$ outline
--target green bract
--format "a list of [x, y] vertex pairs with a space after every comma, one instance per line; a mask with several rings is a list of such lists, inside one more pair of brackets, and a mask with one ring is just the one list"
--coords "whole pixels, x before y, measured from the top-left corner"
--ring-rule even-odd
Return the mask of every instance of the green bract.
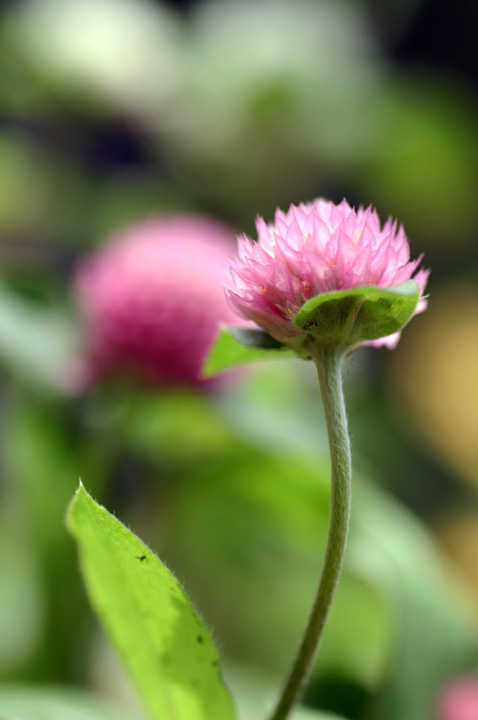
[[68, 526], [79, 546], [81, 565], [85, 582], [92, 605], [129, 671], [137, 689], [142, 698], [152, 720], [210, 720], [216, 718], [223, 720], [234, 720], [235, 714], [230, 696], [223, 683], [220, 672], [218, 654], [208, 631], [176, 579], [150, 550], [130, 531], [90, 497], [81, 484], [68, 512]]
[[369, 286], [321, 294], [312, 298], [303, 305], [295, 317], [295, 324], [311, 335], [318, 344], [351, 348], [363, 342], [371, 341], [391, 335], [402, 329], [411, 318], [414, 313], [420, 298], [420, 291], [416, 282], [412, 280], [386, 288]]
[[203, 366], [203, 375], [210, 376], [237, 365], [276, 358], [289, 358], [295, 356], [308, 357], [310, 345], [334, 346], [345, 351], [354, 349], [362, 343], [377, 340], [400, 331], [413, 316], [420, 298], [420, 291], [416, 282], [412, 280], [385, 289], [374, 286], [369, 286], [320, 294], [310, 299], [301, 307], [294, 320], [296, 326], [305, 332], [302, 342], [294, 342], [294, 348], [280, 343], [261, 328], [226, 327], [221, 330]]

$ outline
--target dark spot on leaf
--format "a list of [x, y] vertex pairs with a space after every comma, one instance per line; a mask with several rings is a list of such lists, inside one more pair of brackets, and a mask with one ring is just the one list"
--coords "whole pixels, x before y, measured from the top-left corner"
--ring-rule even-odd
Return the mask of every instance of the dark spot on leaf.
[[213, 668], [214, 667], [217, 667], [218, 665], [219, 664], [217, 659], [214, 659], [211, 664]]
[[145, 560], [146, 558], [146, 556], [144, 555], [140, 556], [136, 556], [136, 560], [137, 559], [141, 562]]
[[197, 639], [196, 637], [198, 643], [201, 644], [204, 642], [204, 638], [200, 635], [197, 635]]

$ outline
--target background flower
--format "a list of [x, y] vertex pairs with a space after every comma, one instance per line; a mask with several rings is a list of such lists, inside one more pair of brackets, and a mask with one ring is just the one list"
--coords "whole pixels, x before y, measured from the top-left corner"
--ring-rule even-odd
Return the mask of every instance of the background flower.
[[228, 227], [205, 217], [177, 215], [148, 220], [132, 226], [110, 240], [106, 247], [81, 262], [75, 280], [76, 295], [83, 320], [88, 354], [85, 381], [90, 381], [111, 373], [131, 372], [156, 385], [180, 384], [201, 384], [199, 369], [221, 321], [232, 320], [232, 312], [225, 301], [222, 284], [232, 247], [233, 233]]

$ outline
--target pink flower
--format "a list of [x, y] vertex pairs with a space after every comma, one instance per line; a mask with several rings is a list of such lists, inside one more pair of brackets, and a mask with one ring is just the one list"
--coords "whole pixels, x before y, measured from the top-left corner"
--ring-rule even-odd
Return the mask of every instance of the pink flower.
[[88, 354], [83, 380], [78, 379], [78, 385], [89, 385], [92, 381], [113, 373], [131, 372], [148, 382], [158, 385], [179, 384], [202, 384], [199, 375], [200, 367], [216, 333], [220, 321], [232, 322], [233, 314], [224, 297], [223, 286], [229, 259], [233, 251], [234, 235], [229, 228], [209, 218], [180, 215], [151, 219], [128, 228], [95, 254], [83, 260], [76, 275], [75, 290], [84, 325]]
[[444, 687], [440, 693], [438, 700], [435, 719], [437, 720], [478, 720], [478, 676], [474, 676], [470, 675], [461, 677], [453, 680]]
[[[422, 269], [414, 274], [422, 258], [410, 262], [409, 246], [402, 227], [389, 219], [382, 228], [376, 211], [370, 207], [354, 210], [344, 199], [338, 206], [321, 198], [309, 204], [291, 205], [287, 213], [277, 210], [274, 224], [268, 226], [261, 217], [257, 219], [258, 242], [254, 243], [246, 236], [239, 238], [238, 256], [231, 268], [231, 280], [225, 291], [231, 306], [240, 316], [253, 321], [282, 343], [297, 346], [303, 338], [304, 331], [295, 325], [294, 318], [301, 307], [306, 301], [319, 294], [367, 286], [388, 287], [414, 278], [423, 294], [429, 272]], [[369, 344], [394, 347], [400, 336], [398, 332]], [[426, 300], [422, 296], [415, 312], [422, 312], [426, 306]]]

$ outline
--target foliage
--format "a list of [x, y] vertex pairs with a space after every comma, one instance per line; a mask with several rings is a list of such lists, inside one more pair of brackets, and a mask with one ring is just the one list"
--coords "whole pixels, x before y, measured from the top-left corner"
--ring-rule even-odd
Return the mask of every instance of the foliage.
[[231, 701], [220, 679], [218, 656], [209, 633], [190, 603], [178, 582], [151, 551], [116, 519], [95, 503], [81, 485], [69, 510], [68, 524], [79, 545], [82, 570], [91, 601], [130, 672], [152, 718], [160, 720], [166, 716], [172, 720], [206, 720], [212, 716], [227, 720], [234, 717]]

